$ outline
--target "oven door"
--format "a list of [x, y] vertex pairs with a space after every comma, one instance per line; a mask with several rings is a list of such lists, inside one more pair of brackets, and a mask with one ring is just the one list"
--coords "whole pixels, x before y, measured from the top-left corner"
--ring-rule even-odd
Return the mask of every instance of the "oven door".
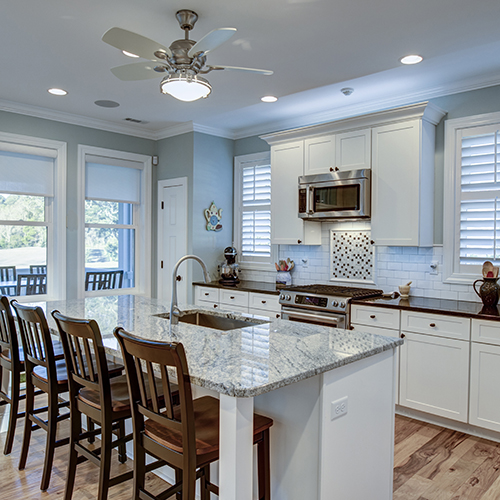
[[281, 318], [286, 320], [300, 322], [343, 329], [346, 329], [346, 315], [342, 314], [328, 313], [316, 312], [318, 311], [286, 307], [282, 306], [281, 313]]

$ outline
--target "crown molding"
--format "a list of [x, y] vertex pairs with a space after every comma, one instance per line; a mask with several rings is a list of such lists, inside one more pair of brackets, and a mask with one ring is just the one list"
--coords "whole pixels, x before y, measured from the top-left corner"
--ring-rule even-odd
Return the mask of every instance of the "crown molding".
[[155, 139], [154, 132], [131, 125], [121, 125], [103, 120], [95, 119], [77, 115], [19, 103], [0, 99], [0, 110], [54, 121], [112, 132], [147, 139]]
[[191, 121], [178, 124], [173, 126], [167, 127], [155, 133], [154, 139], [159, 140], [191, 132], [197, 132], [229, 139], [234, 139], [234, 134], [226, 130], [223, 130], [213, 127], [206, 126], [194, 123]]
[[377, 112], [397, 107], [405, 106], [431, 99], [494, 86], [500, 85], [500, 75], [486, 79], [482, 78], [472, 79], [465, 82], [455, 83], [424, 89], [411, 93], [383, 99], [372, 100], [354, 105], [343, 106], [343, 107], [308, 115], [297, 116], [290, 119], [266, 123], [240, 129], [234, 132], [233, 136], [235, 140], [253, 136], [264, 135], [279, 131], [302, 127], [306, 127]]

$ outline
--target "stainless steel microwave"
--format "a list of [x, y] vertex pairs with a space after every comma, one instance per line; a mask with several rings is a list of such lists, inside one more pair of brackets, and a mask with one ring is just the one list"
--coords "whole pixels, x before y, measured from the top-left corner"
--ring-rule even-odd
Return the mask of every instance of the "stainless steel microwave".
[[341, 171], [317, 175], [302, 176], [298, 178], [299, 189], [298, 194], [299, 217], [306, 220], [329, 221], [344, 219], [366, 219], [371, 217], [371, 172], [368, 168], [359, 170]]

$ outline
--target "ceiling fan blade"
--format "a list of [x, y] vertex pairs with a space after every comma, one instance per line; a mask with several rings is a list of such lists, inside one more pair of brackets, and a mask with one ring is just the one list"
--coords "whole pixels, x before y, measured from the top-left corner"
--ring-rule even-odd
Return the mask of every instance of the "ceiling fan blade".
[[133, 81], [157, 78], [165, 74], [165, 72], [158, 72], [153, 69], [160, 64], [150, 61], [144, 62], [133, 63], [112, 68], [111, 71], [116, 77], [123, 81]]
[[269, 76], [273, 74], [273, 71], [269, 70], [250, 68], [241, 67], [229, 66], [222, 66], [218, 65], [216, 66], [211, 66], [209, 67], [213, 70], [221, 70], [242, 71], [251, 72]]
[[155, 51], [162, 51], [169, 57], [173, 56], [170, 49], [146, 37], [124, 29], [115, 27], [110, 29], [103, 35], [102, 40], [106, 43], [114, 47], [136, 55], [140, 57], [154, 61], [162, 60], [155, 55]]
[[188, 55], [189, 57], [193, 57], [196, 53], [201, 53], [205, 54], [212, 50], [213, 50], [231, 38], [235, 33], [237, 31], [236, 28], [220, 28], [214, 30], [210, 32], [201, 39], [189, 50]]

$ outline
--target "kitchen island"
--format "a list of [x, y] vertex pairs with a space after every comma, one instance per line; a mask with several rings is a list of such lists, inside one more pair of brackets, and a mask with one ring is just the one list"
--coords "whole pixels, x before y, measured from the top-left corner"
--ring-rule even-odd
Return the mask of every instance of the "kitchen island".
[[[208, 391], [219, 395], [221, 411], [221, 434], [219, 470], [220, 500], [251, 500], [253, 471], [252, 422], [254, 409], [274, 419], [274, 425], [271, 430], [271, 484], [273, 500], [326, 500], [330, 498], [384, 500], [392, 499], [392, 480], [395, 384], [395, 349], [403, 340], [276, 319], [270, 323], [249, 319], [248, 326], [225, 332], [183, 323], [174, 326], [169, 334], [169, 321], [164, 318], [170, 307], [155, 300], [137, 296], [107, 296], [68, 301], [39, 303], [45, 310], [51, 327], [55, 326], [49, 312], [55, 309], [71, 317], [92, 318], [99, 323], [108, 355], [121, 357], [112, 330], [118, 325], [139, 336], [156, 340], [183, 342], [196, 397]], [[185, 311], [194, 306], [180, 307]], [[223, 316], [235, 316], [218, 311]]]

